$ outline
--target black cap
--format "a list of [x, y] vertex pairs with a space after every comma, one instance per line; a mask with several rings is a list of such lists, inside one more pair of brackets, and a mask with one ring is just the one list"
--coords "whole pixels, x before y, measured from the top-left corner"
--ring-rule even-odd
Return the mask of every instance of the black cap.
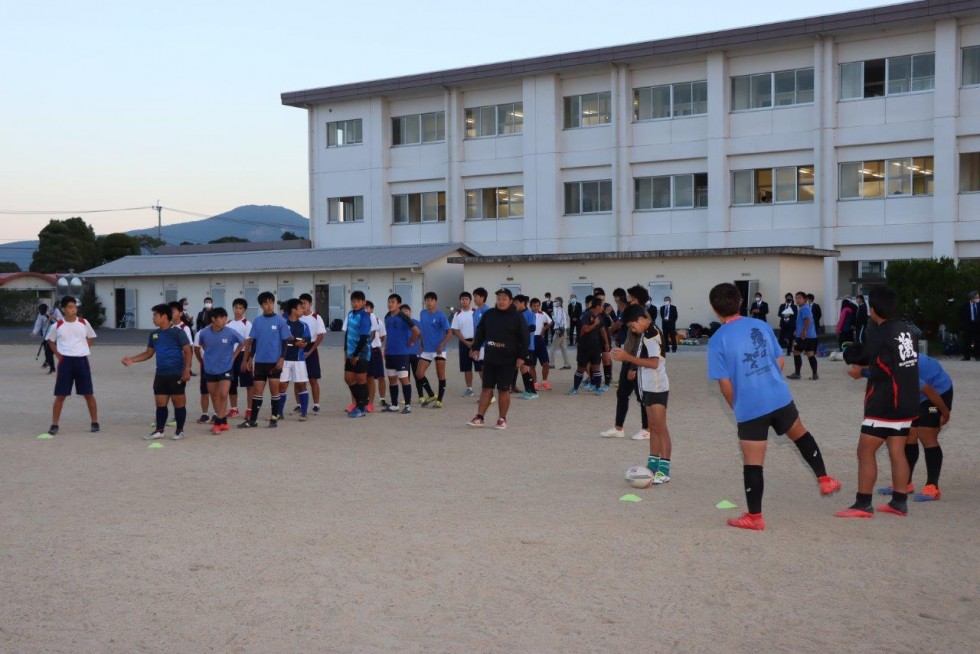
[[513, 294], [511, 290], [507, 288], [499, 288], [495, 293], [495, 295], [498, 295], [503, 294], [507, 296], [511, 299], [513, 299]]

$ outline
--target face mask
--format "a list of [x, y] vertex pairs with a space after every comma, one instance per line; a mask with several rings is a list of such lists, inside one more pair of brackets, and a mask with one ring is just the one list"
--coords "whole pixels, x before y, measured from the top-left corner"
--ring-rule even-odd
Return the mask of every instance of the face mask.
[[185, 312], [189, 307], [189, 305], [188, 304], [184, 304], [183, 306], [182, 304], [182, 308]]
[[211, 309], [212, 307], [212, 303], [205, 303], [204, 306], [205, 309]]
[[671, 302], [668, 300], [664, 302], [665, 307], [666, 306], [670, 306]]
[[757, 302], [761, 301], [761, 296], [757, 296], [755, 299], [756, 303]]

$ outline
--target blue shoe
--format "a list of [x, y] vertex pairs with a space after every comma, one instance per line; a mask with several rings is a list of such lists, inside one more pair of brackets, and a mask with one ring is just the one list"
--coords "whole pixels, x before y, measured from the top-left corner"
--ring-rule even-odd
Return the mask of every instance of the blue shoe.
[[609, 384], [605, 384], [600, 388], [601, 392], [606, 392], [610, 390], [610, 386]]
[[583, 382], [580, 387], [581, 390], [587, 390], [585, 391], [591, 390], [593, 389], [592, 384], [589, 382]]
[[356, 408], [348, 413], [348, 418], [361, 418], [366, 416], [366, 412], [358, 408]]
[[519, 397], [524, 400], [538, 399], [539, 395], [536, 393], [526, 392], [522, 392]]
[[579, 389], [573, 388], [567, 392], [567, 395], [579, 395]]
[[601, 388], [598, 388], [593, 391], [595, 396], [599, 397], [600, 396], [604, 393], [603, 392]]

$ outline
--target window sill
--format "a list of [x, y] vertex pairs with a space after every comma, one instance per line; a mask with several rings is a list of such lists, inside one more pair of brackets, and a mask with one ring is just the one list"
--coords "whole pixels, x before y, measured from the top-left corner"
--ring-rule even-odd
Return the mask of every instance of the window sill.
[[634, 119], [632, 124], [640, 124], [659, 123], [668, 122], [674, 120], [680, 120], [698, 118], [703, 118], [707, 116], [707, 112], [699, 114], [692, 114], [659, 118], [643, 119]]
[[523, 220], [525, 216], [509, 216], [511, 217], [495, 218], [468, 218], [464, 219], [464, 222], [469, 223], [496, 222], [502, 221]]
[[814, 201], [810, 200], [810, 201], [780, 202], [759, 203], [745, 204], [733, 204], [729, 206], [732, 208], [761, 207], [791, 206], [802, 205], [813, 205]]
[[611, 120], [609, 123], [605, 123], [597, 125], [593, 125], [574, 127], [564, 127], [562, 131], [569, 131], [588, 130], [601, 128], [613, 126]]
[[464, 141], [479, 141], [492, 139], [497, 138], [502, 138], [517, 137], [522, 136], [523, 132], [516, 132], [512, 133], [504, 134], [499, 134], [484, 136], [468, 136], [464, 137]]
[[[678, 211], [684, 211], [705, 210], [709, 208], [706, 206], [700, 206], [698, 207], [679, 207], [663, 208], [641, 209], [634, 209], [634, 213], [641, 213], [645, 214], [654, 213], [662, 213]], [[754, 206], [752, 205], [732, 205], [735, 206]]]
[[446, 224], [446, 220], [441, 220], [437, 221], [428, 221], [416, 222], [398, 223], [394, 222], [390, 224], [393, 226], [399, 227], [406, 226], [434, 225]]
[[445, 144], [447, 140], [443, 139], [438, 141], [432, 141], [417, 143], [397, 144], [393, 144], [389, 147], [393, 148], [391, 149], [412, 147], [417, 147], [425, 145], [432, 145]]
[[365, 143], [362, 141], [360, 142], [352, 143], [348, 143], [340, 145], [326, 145], [325, 148], [329, 150], [346, 148], [351, 147], [361, 146]]
[[800, 103], [784, 105], [777, 105], [766, 107], [743, 109], [731, 109], [730, 114], [739, 114], [759, 112], [802, 107], [810, 107], [814, 106], [814, 102], [807, 102], [805, 103]]
[[567, 213], [563, 214], [563, 217], [590, 216], [605, 215], [610, 216], [614, 213], [610, 210], [608, 211], [591, 212], [573, 213]]
[[934, 88], [929, 90], [919, 91], [914, 91], [899, 93], [888, 94], [879, 96], [864, 97], [858, 98], [846, 98], [838, 99], [838, 103], [847, 103], [868, 100], [881, 100], [889, 98], [901, 97], [927, 94], [936, 92]]
[[345, 225], [360, 224], [364, 224], [364, 220], [342, 221], [332, 221], [328, 220], [327, 225]]

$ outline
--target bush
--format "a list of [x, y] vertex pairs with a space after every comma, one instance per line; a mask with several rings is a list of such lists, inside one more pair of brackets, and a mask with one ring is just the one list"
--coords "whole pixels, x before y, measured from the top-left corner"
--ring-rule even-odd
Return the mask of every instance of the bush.
[[106, 316], [106, 312], [104, 307], [98, 299], [95, 290], [95, 285], [88, 283], [84, 285], [79, 311], [79, 315], [83, 316], [94, 328], [99, 328], [104, 324]]
[[32, 323], [37, 314], [37, 307], [40, 303], [35, 292], [27, 290], [23, 291], [4, 289], [0, 289], [0, 323], [9, 324], [15, 324]]

